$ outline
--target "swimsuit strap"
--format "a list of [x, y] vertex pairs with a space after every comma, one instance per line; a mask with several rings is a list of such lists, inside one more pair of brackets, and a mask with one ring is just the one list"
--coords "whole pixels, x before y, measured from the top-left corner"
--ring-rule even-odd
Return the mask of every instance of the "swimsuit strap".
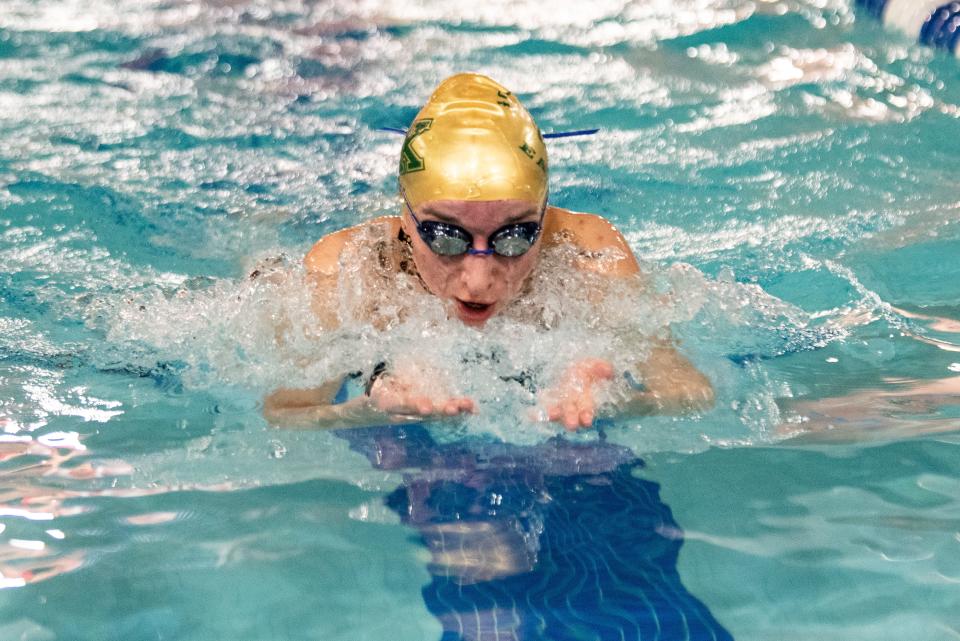
[[397, 235], [397, 239], [400, 245], [400, 252], [399, 269], [404, 273], [416, 276], [420, 284], [426, 292], [431, 292], [416, 267], [412, 254], [412, 238], [400, 227]]

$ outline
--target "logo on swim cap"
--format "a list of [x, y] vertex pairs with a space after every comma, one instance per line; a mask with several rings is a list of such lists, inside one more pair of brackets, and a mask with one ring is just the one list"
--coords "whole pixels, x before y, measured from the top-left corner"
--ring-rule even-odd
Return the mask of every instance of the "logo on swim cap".
[[411, 172], [422, 171], [425, 167], [424, 159], [412, 149], [411, 142], [425, 131], [429, 130], [433, 123], [433, 119], [424, 119], [414, 123], [406, 137], [401, 153], [400, 167], [399, 174], [403, 175]]
[[547, 154], [542, 135], [532, 117], [511, 92], [489, 78], [476, 74], [460, 74], [447, 79], [438, 86], [409, 129], [401, 151], [399, 174], [401, 184], [414, 207], [431, 200], [467, 200], [486, 201], [514, 199], [543, 203], [547, 195]]

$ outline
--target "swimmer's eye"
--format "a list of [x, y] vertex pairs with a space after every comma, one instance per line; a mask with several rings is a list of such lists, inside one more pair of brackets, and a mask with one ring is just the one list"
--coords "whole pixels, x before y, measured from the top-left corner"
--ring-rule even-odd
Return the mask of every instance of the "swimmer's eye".
[[472, 245], [472, 236], [464, 230], [458, 227], [434, 221], [426, 221], [418, 225], [418, 230], [423, 239], [434, 253], [444, 256], [457, 256], [466, 253]]
[[430, 244], [431, 250], [439, 255], [446, 256], [456, 256], [461, 255], [467, 252], [469, 248], [469, 244], [464, 239], [448, 236], [441, 236], [434, 239]]
[[490, 237], [489, 244], [497, 254], [506, 257], [518, 257], [530, 250], [540, 233], [540, 227], [538, 223], [529, 222], [510, 225], [499, 230]]

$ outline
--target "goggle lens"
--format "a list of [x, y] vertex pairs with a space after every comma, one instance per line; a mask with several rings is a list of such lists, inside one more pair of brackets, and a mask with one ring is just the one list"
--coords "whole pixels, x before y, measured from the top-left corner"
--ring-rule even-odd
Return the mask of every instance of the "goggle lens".
[[432, 221], [428, 221], [417, 225], [421, 237], [434, 253], [443, 256], [457, 256], [466, 253], [472, 245], [472, 237], [463, 230], [454, 226]]
[[539, 235], [540, 227], [538, 223], [529, 222], [510, 225], [494, 233], [489, 240], [490, 245], [498, 255], [506, 257], [518, 257], [530, 250]]

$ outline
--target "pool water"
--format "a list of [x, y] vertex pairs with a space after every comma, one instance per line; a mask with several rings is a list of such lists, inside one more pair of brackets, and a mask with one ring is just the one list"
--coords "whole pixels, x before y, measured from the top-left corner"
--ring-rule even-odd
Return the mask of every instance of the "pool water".
[[[676, 639], [938, 641], [960, 637], [960, 203], [956, 187], [960, 76], [955, 57], [919, 47], [845, 0], [581, 2], [410, 2], [5, 0], [0, 18], [0, 639], [73, 640]], [[528, 418], [536, 396], [499, 378], [506, 371], [549, 371], [563, 358], [617, 341], [574, 319], [545, 334], [507, 323], [484, 335], [447, 324], [425, 305], [429, 348], [409, 325], [388, 336], [359, 327], [331, 337], [313, 327], [297, 260], [323, 234], [400, 208], [394, 191], [399, 138], [377, 128], [406, 126], [440, 79], [464, 69], [484, 72], [515, 91], [547, 132], [600, 127], [596, 136], [550, 141], [552, 203], [605, 215], [620, 228], [651, 276], [657, 304], [627, 296], [602, 311], [604, 320], [636, 332], [670, 327], [682, 350], [715, 384], [718, 404], [703, 415], [613, 420], [575, 437]], [[461, 362], [469, 349], [485, 353], [455, 381], [480, 399], [480, 417], [463, 422], [342, 432], [278, 431], [262, 419], [262, 397], [277, 386], [313, 385], [338, 366], [423, 351], [438, 365]], [[277, 349], [278, 319], [289, 329]]]

